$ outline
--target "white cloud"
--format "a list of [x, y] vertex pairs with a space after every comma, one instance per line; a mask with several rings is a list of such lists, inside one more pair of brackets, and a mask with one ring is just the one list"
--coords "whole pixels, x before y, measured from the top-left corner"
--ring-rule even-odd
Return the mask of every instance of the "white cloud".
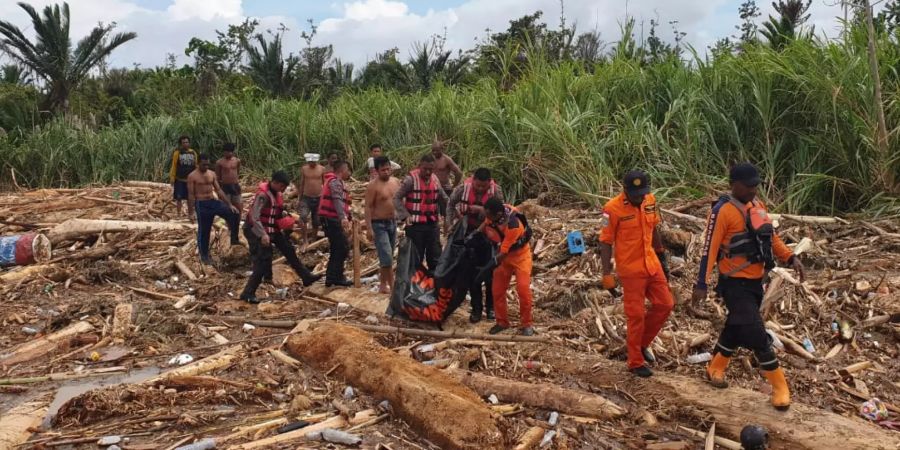
[[196, 18], [205, 21], [210, 21], [216, 18], [224, 18], [229, 19], [240, 18], [243, 14], [242, 9], [242, 0], [174, 0], [167, 10], [173, 19], [178, 20], [184, 20]]
[[345, 17], [352, 20], [358, 20], [363, 21], [368, 20], [372, 20], [384, 17], [401, 17], [407, 14], [409, 8], [405, 3], [396, 1], [382, 0], [366, 0], [350, 3], [344, 5]]

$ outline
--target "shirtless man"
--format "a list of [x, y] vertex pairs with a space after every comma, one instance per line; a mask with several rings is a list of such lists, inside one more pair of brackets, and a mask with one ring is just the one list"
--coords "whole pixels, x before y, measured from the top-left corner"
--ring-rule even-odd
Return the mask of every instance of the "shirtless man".
[[[199, 155], [199, 166], [187, 177], [189, 215], [193, 216], [195, 208], [198, 227], [198, 249], [202, 264], [212, 264], [209, 255], [209, 239], [214, 217], [218, 216], [226, 219], [231, 236], [231, 245], [239, 245], [238, 230], [240, 219], [239, 210], [224, 200], [228, 198], [220, 186], [215, 173], [209, 170], [210, 163], [208, 154]], [[220, 200], [216, 199], [217, 194]]]
[[379, 293], [390, 293], [394, 276], [392, 266], [393, 253], [396, 243], [397, 227], [393, 199], [400, 186], [400, 180], [391, 176], [393, 170], [391, 162], [386, 156], [379, 156], [374, 158], [374, 166], [379, 176], [368, 183], [365, 195], [365, 215], [368, 227], [367, 231], [368, 239], [375, 243], [380, 266], [380, 282]]
[[[431, 151], [435, 160], [434, 169], [434, 175], [436, 175], [444, 191], [448, 196], [463, 181], [464, 176], [462, 171], [449, 155], [444, 154], [444, 143], [436, 139], [432, 144]], [[440, 215], [442, 219], [446, 216], [446, 203], [440, 209]], [[451, 171], [455, 179], [452, 184], [450, 179]]]
[[323, 166], [318, 164], [320, 154], [310, 153], [305, 153], [304, 158], [307, 163], [301, 167], [300, 179], [297, 183], [297, 191], [299, 195], [299, 203], [300, 227], [302, 231], [304, 241], [308, 243], [308, 234], [307, 219], [311, 219], [312, 229], [314, 238], [320, 227], [318, 211], [324, 178], [325, 170]]
[[216, 161], [215, 169], [216, 175], [218, 177], [223, 191], [232, 205], [240, 211], [242, 211], [242, 206], [241, 189], [239, 177], [239, 173], [241, 166], [241, 160], [235, 156], [235, 144], [230, 142], [223, 145], [223, 158]]

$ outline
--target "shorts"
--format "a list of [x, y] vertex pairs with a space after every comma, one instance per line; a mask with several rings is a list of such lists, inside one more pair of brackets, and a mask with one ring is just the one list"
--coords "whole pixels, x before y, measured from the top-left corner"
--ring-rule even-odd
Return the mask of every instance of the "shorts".
[[173, 197], [176, 201], [188, 199], [188, 186], [186, 181], [176, 180], [173, 184]]
[[238, 184], [222, 184], [221, 188], [228, 198], [229, 202], [233, 204], [240, 204], [242, 199], [241, 194], [241, 186]]
[[319, 210], [320, 197], [316, 197], [302, 196], [300, 199], [298, 208], [300, 219], [304, 224], [310, 217], [313, 228], [318, 228], [320, 223], [319, 219], [318, 208]]
[[393, 263], [393, 255], [397, 237], [397, 228], [396, 221], [392, 220], [372, 220], [372, 231], [375, 242], [375, 245], [380, 267], [385, 268], [392, 267]]

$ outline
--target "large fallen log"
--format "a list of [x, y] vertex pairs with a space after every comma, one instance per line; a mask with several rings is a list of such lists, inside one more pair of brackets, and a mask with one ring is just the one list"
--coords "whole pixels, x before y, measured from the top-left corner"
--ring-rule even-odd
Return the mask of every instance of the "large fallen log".
[[482, 396], [496, 395], [502, 402], [519, 403], [537, 408], [558, 411], [569, 415], [584, 416], [605, 419], [617, 418], [625, 414], [625, 410], [604, 397], [586, 392], [574, 390], [551, 384], [534, 384], [489, 376], [477, 373], [460, 370], [452, 370], [447, 373]]
[[0, 355], [0, 365], [7, 366], [29, 361], [38, 358], [56, 350], [61, 345], [68, 343], [71, 339], [80, 334], [94, 330], [94, 326], [84, 320], [73, 324], [63, 329], [45, 336], [38, 338], [23, 344], [9, 353], [4, 355]]
[[39, 427], [48, 412], [50, 403], [49, 398], [35, 400], [21, 404], [0, 415], [0, 450], [14, 450], [27, 441], [33, 433], [33, 430]]
[[860, 419], [845, 417], [794, 401], [787, 412], [778, 411], [771, 406], [769, 396], [759, 392], [733, 387], [724, 391], [716, 389], [701, 380], [670, 374], [660, 374], [653, 378], [655, 383], [670, 387], [673, 393], [681, 401], [689, 403], [713, 415], [717, 424], [717, 429], [724, 431], [726, 435], [739, 436], [741, 429], [749, 423], [764, 426], [777, 442], [785, 444], [776, 448], [820, 450], [825, 449], [860, 450], [881, 450], [896, 449], [900, 439], [896, 435]]
[[103, 220], [77, 219], [70, 219], [53, 228], [48, 234], [51, 243], [56, 244], [60, 242], [96, 235], [105, 232], [150, 231], [179, 231], [195, 229], [196, 225], [181, 223], [141, 221]]
[[156, 182], [146, 181], [133, 181], [127, 181], [123, 183], [123, 186], [130, 187], [146, 188], [155, 189], [171, 189], [173, 185], [169, 184]]
[[343, 378], [352, 385], [390, 402], [395, 412], [415, 429], [443, 448], [454, 450], [497, 449], [506, 448], [503, 436], [497, 424], [498, 417], [487, 407], [475, 393], [448, 375], [383, 347], [373, 340], [370, 335], [356, 328], [338, 324], [326, 323], [302, 335], [293, 336], [287, 343], [288, 352], [322, 370], [333, 369], [333, 374]]
[[243, 348], [240, 344], [223, 350], [215, 354], [191, 363], [162, 373], [145, 381], [144, 384], [153, 384], [172, 377], [183, 377], [196, 376], [229, 366], [240, 356]]

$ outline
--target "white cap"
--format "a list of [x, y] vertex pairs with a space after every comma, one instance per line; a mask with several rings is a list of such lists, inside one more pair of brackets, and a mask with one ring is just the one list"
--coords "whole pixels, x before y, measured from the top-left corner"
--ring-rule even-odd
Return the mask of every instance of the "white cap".
[[306, 162], [318, 162], [320, 158], [320, 155], [315, 153], [304, 153], [304, 158]]

